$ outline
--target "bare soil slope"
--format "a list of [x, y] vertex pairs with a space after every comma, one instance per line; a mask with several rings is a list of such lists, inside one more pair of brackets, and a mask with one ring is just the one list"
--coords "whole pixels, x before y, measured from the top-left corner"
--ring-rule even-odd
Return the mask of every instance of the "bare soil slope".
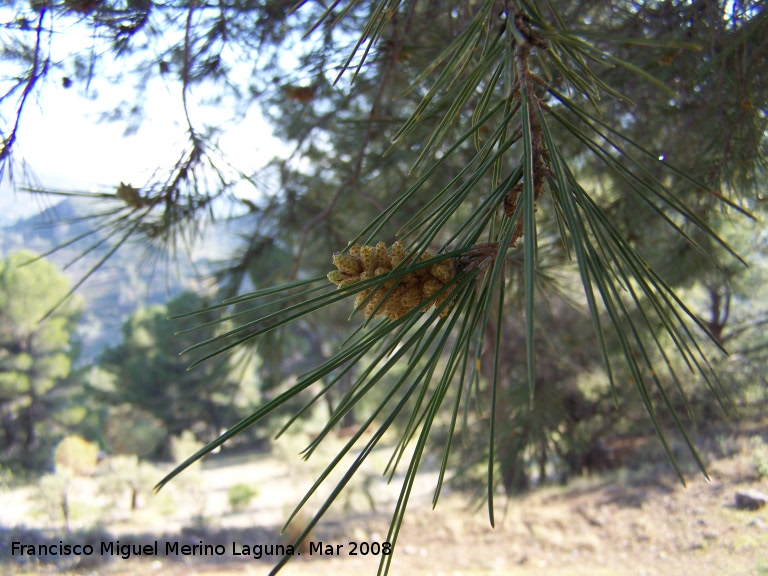
[[[646, 576], [768, 575], [768, 509], [745, 511], [735, 508], [735, 492], [746, 490], [768, 492], [768, 480], [760, 478], [747, 450], [711, 460], [709, 482], [700, 474], [690, 474], [687, 488], [682, 486], [661, 457], [657, 463], [635, 471], [621, 470], [602, 477], [580, 478], [565, 487], [546, 487], [514, 500], [496, 499], [496, 528], [490, 528], [485, 504], [469, 504], [467, 495], [452, 492], [442, 496], [435, 511], [431, 507], [431, 478], [419, 484], [400, 535], [390, 574], [472, 576], [484, 574], [571, 576], [637, 575]], [[60, 573], [63, 568], [81, 574], [115, 576], [152, 574], [160, 576], [267, 574], [278, 557], [233, 556], [232, 546], [287, 542], [279, 536], [280, 522], [312, 479], [284, 460], [271, 457], [203, 469], [201, 489], [207, 499], [206, 524], [191, 528], [193, 507], [165, 517], [151, 511], [151, 505], [127, 519], [103, 527], [111, 536], [141, 543], [156, 538], [193, 542], [222, 543], [227, 553], [216, 557], [168, 557], [117, 559], [57, 567], [55, 563], [22, 562], [8, 557], [8, 541], [2, 542], [0, 572], [16, 574]], [[280, 573], [286, 575], [363, 576], [376, 573], [379, 557], [363, 544], [384, 543], [398, 487], [369, 482], [352, 488], [358, 494], [343, 501], [311, 535], [312, 542], [333, 546], [334, 555], [303, 550]], [[213, 515], [226, 509], [226, 487], [250, 479], [259, 483], [259, 495], [245, 512]], [[18, 516], [21, 492], [0, 494], [0, 505], [7, 510], [14, 501], [17, 515], [4, 514], [1, 524], [33, 524]], [[366, 488], [374, 497], [375, 513], [364, 494]]]

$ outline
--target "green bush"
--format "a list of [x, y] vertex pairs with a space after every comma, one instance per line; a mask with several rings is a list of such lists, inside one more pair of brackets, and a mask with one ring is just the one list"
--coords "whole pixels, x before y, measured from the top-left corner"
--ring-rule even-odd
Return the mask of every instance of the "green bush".
[[240, 512], [246, 509], [254, 497], [258, 496], [258, 490], [249, 485], [243, 483], [239, 483], [230, 487], [228, 491], [228, 501], [233, 512]]
[[41, 515], [52, 523], [62, 523], [67, 531], [69, 531], [71, 514], [70, 487], [72, 480], [71, 475], [58, 472], [44, 475], [39, 480], [32, 495], [37, 514]]

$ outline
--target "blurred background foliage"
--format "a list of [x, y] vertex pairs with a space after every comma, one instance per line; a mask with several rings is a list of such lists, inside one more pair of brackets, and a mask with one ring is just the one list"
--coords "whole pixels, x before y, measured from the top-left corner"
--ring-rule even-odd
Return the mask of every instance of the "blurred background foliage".
[[[531, 244], [503, 250], [505, 308], [477, 330], [493, 350], [477, 349], [483, 360], [456, 439], [450, 408], [433, 415], [430, 445], [439, 456], [447, 441], [457, 487], [484, 486], [489, 453], [495, 454], [498, 480], [507, 493], [619, 464], [626, 441], [653, 432], [646, 411], [668, 403], [674, 410], [658, 413], [660, 428], [711, 426], [726, 418], [760, 418], [768, 401], [767, 344], [765, 197], [768, 114], [768, 10], [763, 2], [710, 0], [643, 2], [616, 0], [524, 2], [303, 2], [264, 0], [202, 2], [134, 0], [11, 0], [2, 10], [2, 175], [31, 186], [13, 149], [26, 105], [44, 90], [71, 89], [87, 92], [98, 79], [134, 88], [130, 98], [104, 115], [134, 131], [144, 120], [145, 88], [157, 79], [178, 88], [189, 142], [175, 165], [134, 186], [114, 182], [114, 189], [90, 196], [100, 206], [85, 217], [93, 232], [71, 238], [92, 263], [72, 286], [44, 259], [20, 268], [26, 254], [7, 255], [0, 268], [0, 375], [5, 463], [28, 470], [43, 470], [47, 451], [67, 433], [77, 433], [116, 454], [168, 459], [171, 438], [188, 430], [206, 443], [254, 410], [291, 389], [302, 375], [331, 360], [360, 323], [348, 301], [326, 306], [284, 324], [290, 300], [267, 306], [279, 328], [185, 372], [192, 359], [177, 352], [219, 336], [221, 347], [237, 341], [229, 331], [253, 318], [252, 301], [234, 300], [222, 322], [219, 308], [171, 322], [166, 318], [272, 286], [324, 276], [332, 267], [330, 259], [379, 217], [376, 239], [417, 238], [433, 251], [455, 241], [454, 232], [474, 216], [515, 162], [481, 175], [441, 225], [423, 234], [409, 219], [444, 194], [502, 123], [498, 114], [478, 123], [489, 102], [512, 102], [513, 82], [490, 70], [457, 111], [457, 84], [432, 94], [432, 81], [448, 68], [445, 50], [488, 11], [481, 27], [484, 40], [455, 72], [459, 79], [486, 55], [507, 24], [500, 15], [523, 14], [541, 37], [526, 61], [546, 87], [537, 86], [549, 133], [576, 180], [621, 237], [692, 309], [713, 338], [700, 344], [720, 382], [691, 377], [662, 321], [633, 309], [618, 324], [640, 326], [653, 346], [643, 353], [657, 367], [646, 406], [637, 398], [636, 376], [626, 364], [620, 330], [606, 331], [603, 346], [596, 338], [572, 244], [563, 230], [563, 207], [551, 193], [535, 199], [535, 268], [526, 260]], [[221, 256], [197, 295], [187, 292], [166, 304], [136, 309], [95, 362], [78, 369], [74, 327], [83, 305], [74, 289], [133, 241], [173, 258], [202, 239], [206, 225], [223, 220], [236, 229], [237, 247]], [[336, 411], [377, 357], [372, 351], [343, 373], [304, 417], [316, 433], [330, 414], [339, 429], [355, 429], [377, 409], [405, 369], [397, 364], [349, 410]], [[253, 174], [231, 164], [219, 148], [220, 137], [256, 106], [291, 150]], [[260, 447], [305, 403], [290, 395], [283, 410], [232, 443]], [[87, 48], [69, 49], [61, 35], [85, 37]], [[393, 426], [401, 434], [413, 434], [412, 423], [401, 417]], [[670, 192], [666, 200], [643, 195], [656, 185]], [[418, 123], [391, 144], [416, 109]], [[314, 396], [331, 380], [328, 374], [307, 388]], [[453, 336], [434, 372], [445, 371]], [[495, 445], [488, 446], [491, 412], [495, 412]], [[70, 290], [76, 294], [37, 323]], [[549, 187], [563, 186], [550, 165]], [[522, 163], [522, 141], [509, 150]], [[750, 264], [738, 262], [718, 237]], [[614, 388], [605, 371], [606, 357], [613, 370]], [[436, 125], [442, 139], [427, 146]], [[411, 171], [422, 152], [429, 161]], [[219, 114], [208, 121], [205, 106]]]

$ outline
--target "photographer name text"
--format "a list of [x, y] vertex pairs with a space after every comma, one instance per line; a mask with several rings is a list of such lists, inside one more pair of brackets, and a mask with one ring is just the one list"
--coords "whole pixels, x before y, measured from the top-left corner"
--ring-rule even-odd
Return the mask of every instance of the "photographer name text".
[[[204, 543], [201, 539], [198, 543], [156, 540], [150, 543], [141, 544], [133, 543], [122, 543], [118, 540], [105, 542], [89, 543], [72, 543], [61, 540], [57, 543], [43, 544], [29, 544], [17, 541], [11, 542], [11, 557], [84, 556], [110, 556], [125, 560], [141, 556], [176, 556], [219, 557], [229, 555], [235, 558], [242, 557], [251, 557], [258, 560], [264, 557], [276, 557], [302, 555], [293, 545], [279, 544], [245, 544], [232, 541], [229, 545]], [[310, 556], [367, 556], [390, 555], [392, 551], [392, 544], [388, 542], [354, 542], [328, 544], [321, 541], [304, 543], [301, 549]]]

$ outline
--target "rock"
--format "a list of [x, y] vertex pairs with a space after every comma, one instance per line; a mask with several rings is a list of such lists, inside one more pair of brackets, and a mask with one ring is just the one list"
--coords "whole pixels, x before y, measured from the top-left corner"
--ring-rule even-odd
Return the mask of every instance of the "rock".
[[768, 496], [759, 492], [751, 491], [745, 492], [737, 492], [735, 495], [735, 505], [737, 509], [744, 510], [750, 510], [754, 511], [765, 507], [768, 500]]

